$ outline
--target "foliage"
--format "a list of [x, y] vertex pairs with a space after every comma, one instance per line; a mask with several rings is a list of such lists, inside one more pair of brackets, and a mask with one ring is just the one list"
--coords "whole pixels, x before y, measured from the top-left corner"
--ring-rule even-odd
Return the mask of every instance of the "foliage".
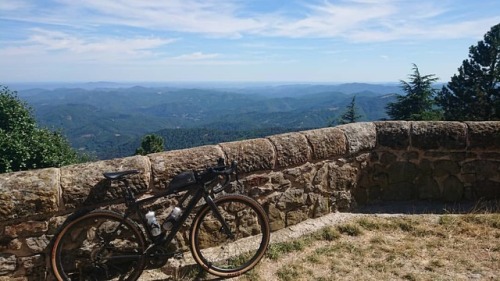
[[410, 81], [408, 82], [401, 80], [401, 86], [406, 95], [396, 95], [397, 101], [388, 104], [386, 108], [388, 115], [394, 120], [440, 120], [440, 112], [434, 108], [434, 102], [433, 98], [436, 93], [431, 84], [439, 79], [434, 74], [426, 75], [421, 75], [417, 66], [418, 65], [413, 64], [413, 74], [409, 74]]
[[500, 23], [491, 28], [491, 30], [485, 34], [484, 40], [478, 42], [477, 46], [471, 46], [469, 50], [469, 58], [463, 61], [462, 65], [458, 69], [458, 74], [455, 74], [447, 85], [443, 87], [437, 98], [437, 102], [444, 109], [444, 116], [446, 120], [500, 120]]
[[47, 127], [60, 129], [75, 149], [96, 155], [100, 159], [107, 159], [131, 156], [140, 145], [142, 137], [148, 134], [156, 134], [164, 137], [166, 150], [178, 149], [266, 136], [282, 133], [324, 127], [330, 119], [336, 119], [356, 94], [356, 111], [367, 121], [386, 118], [385, 107], [388, 101], [394, 101], [394, 95], [387, 94], [401, 91], [396, 85], [343, 84], [341, 85], [295, 85], [264, 87], [242, 86], [244, 88], [207, 89], [163, 87], [102, 88], [94, 89], [71, 88], [41, 89], [28, 89], [20, 92], [19, 96], [33, 107], [33, 112], [38, 124]]
[[356, 96], [353, 96], [353, 97], [350, 103], [346, 108], [345, 112], [341, 115], [337, 122], [339, 124], [343, 124], [354, 123], [363, 116], [358, 114], [357, 115], [357, 111], [355, 103]]
[[135, 154], [138, 155], [146, 155], [152, 153], [161, 152], [165, 150], [164, 143], [164, 139], [160, 136], [153, 134], [149, 134], [151, 135], [147, 135], [142, 138], [141, 147], [137, 148]]
[[0, 91], [0, 173], [50, 167], [58, 167], [82, 161], [82, 158], [73, 150], [68, 142], [60, 133], [37, 127], [35, 120], [31, 112], [31, 108], [24, 102], [18, 99], [17, 93], [10, 90], [7, 87], [1, 86]]

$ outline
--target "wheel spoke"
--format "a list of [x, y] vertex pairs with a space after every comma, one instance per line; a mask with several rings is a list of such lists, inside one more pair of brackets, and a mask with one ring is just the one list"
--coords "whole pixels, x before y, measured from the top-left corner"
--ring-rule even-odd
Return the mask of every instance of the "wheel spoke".
[[101, 211], [99, 212], [92, 212], [69, 223], [58, 235], [54, 245], [55, 257], [52, 261], [54, 273], [65, 279], [72, 280], [136, 280], [142, 271], [144, 262], [143, 252], [145, 248], [145, 244], [142, 234], [132, 221], [123, 219], [119, 215], [112, 212]]

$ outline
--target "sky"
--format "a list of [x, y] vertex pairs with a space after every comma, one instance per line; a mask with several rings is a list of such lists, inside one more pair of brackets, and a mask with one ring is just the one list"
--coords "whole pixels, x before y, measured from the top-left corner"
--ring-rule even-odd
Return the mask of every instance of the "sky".
[[492, 27], [500, 22], [500, 1], [495, 0], [290, 0], [41, 0], [0, 0], [0, 84], [12, 82], [93, 82], [97, 81], [126, 82], [144, 81], [155, 82], [230, 81], [239, 82], [284, 82], [291, 83], [314, 82], [329, 83], [362, 82], [384, 83], [406, 80], [416, 63], [421, 74], [434, 74], [443, 82], [447, 82], [469, 54], [469, 47], [477, 44]]

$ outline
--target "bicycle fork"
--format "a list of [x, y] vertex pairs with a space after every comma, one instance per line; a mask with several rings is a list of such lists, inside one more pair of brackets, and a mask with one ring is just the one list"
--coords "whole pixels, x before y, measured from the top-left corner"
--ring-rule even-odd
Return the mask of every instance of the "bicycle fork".
[[216, 218], [220, 221], [222, 225], [222, 229], [227, 236], [231, 239], [234, 239], [235, 237], [229, 226], [221, 214], [217, 207], [217, 206], [212, 198], [209, 194], [205, 194], [204, 197], [205, 201], [211, 209]]

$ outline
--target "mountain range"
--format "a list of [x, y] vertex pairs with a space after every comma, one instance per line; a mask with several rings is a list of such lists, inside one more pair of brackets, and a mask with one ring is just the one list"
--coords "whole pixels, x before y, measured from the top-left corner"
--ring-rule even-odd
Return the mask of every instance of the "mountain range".
[[356, 112], [362, 116], [359, 121], [372, 121], [386, 118], [385, 105], [395, 100], [395, 94], [401, 94], [401, 88], [397, 85], [389, 85], [356, 83], [332, 85], [310, 84], [283, 85], [277, 84], [256, 84], [158, 85], [134, 86], [101, 82], [89, 84], [42, 87], [17, 86], [18, 96], [31, 106], [38, 124], [60, 132], [67, 137], [73, 147], [101, 159], [107, 159], [133, 155], [145, 134], [156, 134], [164, 137], [166, 150], [177, 149], [249, 138], [262, 137], [280, 133], [330, 126], [344, 111], [356, 95]]

